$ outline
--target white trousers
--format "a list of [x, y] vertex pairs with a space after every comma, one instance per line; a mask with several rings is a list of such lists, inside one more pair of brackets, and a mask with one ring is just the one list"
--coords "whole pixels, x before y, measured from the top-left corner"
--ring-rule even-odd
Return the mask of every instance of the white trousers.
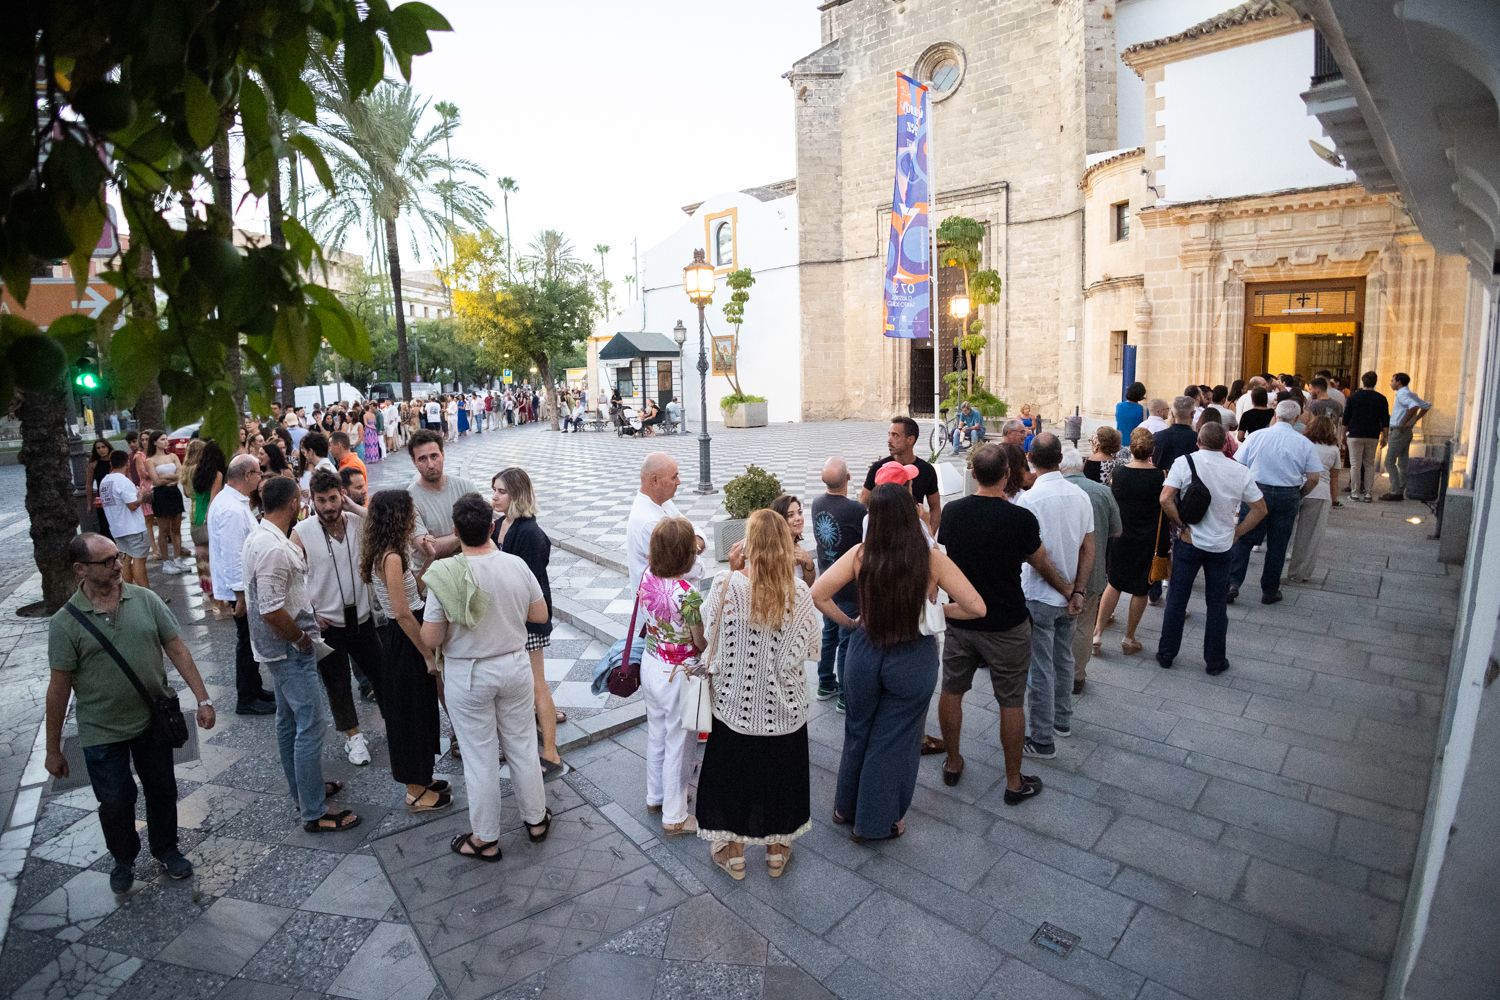
[[502, 748], [510, 767], [510, 778], [522, 821], [531, 825], [542, 822], [547, 807], [536, 736], [534, 684], [528, 653], [518, 652], [474, 660], [449, 658], [445, 667], [444, 686], [448, 713], [457, 739], [463, 750], [463, 767], [473, 833], [477, 840], [488, 842], [498, 840], [501, 832], [501, 801], [499, 753]]
[[658, 659], [649, 652], [643, 652], [641, 665], [642, 691], [646, 710], [648, 733], [647, 760], [647, 804], [662, 806], [662, 823], [678, 824], [688, 818], [687, 794], [694, 762], [693, 748], [696, 743], [696, 734], [683, 729], [679, 693], [683, 677], [680, 669], [676, 677], [671, 677], [672, 666]]

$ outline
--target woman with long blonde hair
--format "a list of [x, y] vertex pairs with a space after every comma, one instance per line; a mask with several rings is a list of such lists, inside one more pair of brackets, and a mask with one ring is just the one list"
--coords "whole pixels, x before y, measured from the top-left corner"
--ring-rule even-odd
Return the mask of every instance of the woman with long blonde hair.
[[792, 535], [783, 517], [767, 508], [750, 514], [742, 556], [714, 582], [704, 606], [705, 660], [711, 669], [712, 725], [700, 774], [696, 811], [699, 837], [710, 842], [712, 863], [737, 881], [745, 878], [745, 845], [765, 845], [768, 874], [779, 878], [791, 856], [791, 842], [810, 828], [810, 804], [805, 661], [817, 655], [822, 626], [806, 584], [795, 578]]

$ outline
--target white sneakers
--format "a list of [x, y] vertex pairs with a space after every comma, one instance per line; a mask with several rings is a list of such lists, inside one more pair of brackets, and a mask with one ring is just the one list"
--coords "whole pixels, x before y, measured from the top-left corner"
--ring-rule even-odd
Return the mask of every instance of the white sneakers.
[[186, 572], [178, 562], [171, 560], [161, 560], [161, 568], [163, 572], [169, 575], [181, 575]]
[[348, 759], [351, 764], [362, 766], [370, 763], [371, 757], [365, 737], [362, 733], [356, 733], [346, 740], [345, 747]]

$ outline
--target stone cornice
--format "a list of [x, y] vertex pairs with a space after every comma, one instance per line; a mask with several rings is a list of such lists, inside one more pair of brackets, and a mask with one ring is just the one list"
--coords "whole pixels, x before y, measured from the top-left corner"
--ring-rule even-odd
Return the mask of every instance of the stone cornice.
[[1313, 188], [1301, 188], [1242, 197], [1179, 203], [1161, 203], [1140, 209], [1136, 217], [1146, 226], [1178, 225], [1193, 222], [1362, 205], [1392, 204], [1388, 196], [1371, 193], [1358, 184], [1339, 184]]
[[1194, 33], [1189, 32], [1154, 41], [1131, 46], [1121, 54], [1121, 60], [1143, 79], [1147, 69], [1304, 30], [1311, 30], [1311, 24], [1289, 9], [1279, 8], [1273, 13], [1268, 13], [1260, 17]]
[[1091, 178], [1095, 172], [1109, 166], [1116, 165], [1124, 161], [1137, 157], [1144, 157], [1144, 146], [1140, 146], [1121, 152], [1092, 164], [1083, 173], [1078, 186], [1086, 191]]
[[1084, 290], [1085, 298], [1096, 293], [1126, 287], [1144, 287], [1144, 274], [1131, 275], [1104, 278], [1087, 285]]

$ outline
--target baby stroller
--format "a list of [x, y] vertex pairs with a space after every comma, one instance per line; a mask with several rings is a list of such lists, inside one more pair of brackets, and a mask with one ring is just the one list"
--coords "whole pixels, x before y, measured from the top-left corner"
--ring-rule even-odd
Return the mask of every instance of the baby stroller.
[[612, 403], [610, 411], [610, 419], [615, 428], [617, 436], [634, 436], [638, 434], [638, 428], [631, 423], [633, 416], [632, 410], [619, 403]]

